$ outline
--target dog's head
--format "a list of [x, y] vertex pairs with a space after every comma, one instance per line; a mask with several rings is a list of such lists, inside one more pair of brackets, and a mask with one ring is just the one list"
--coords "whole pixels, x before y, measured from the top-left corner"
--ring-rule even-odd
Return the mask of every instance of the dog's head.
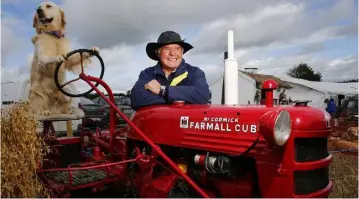
[[36, 11], [33, 21], [33, 27], [38, 31], [36, 32], [43, 31], [59, 31], [63, 33], [65, 28], [66, 23], [64, 11], [56, 4], [52, 2], [44, 2], [39, 5], [39, 6]]

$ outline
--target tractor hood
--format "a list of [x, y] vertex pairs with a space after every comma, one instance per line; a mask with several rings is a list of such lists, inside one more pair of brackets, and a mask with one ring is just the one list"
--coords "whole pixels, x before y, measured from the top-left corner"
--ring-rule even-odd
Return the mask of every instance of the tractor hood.
[[[240, 154], [247, 150], [260, 135], [259, 142], [255, 147], [266, 147], [267, 141], [260, 130], [260, 121], [266, 113], [272, 112], [284, 108], [290, 113], [292, 124], [292, 129], [311, 128], [325, 128], [326, 124], [325, 114], [322, 110], [305, 107], [294, 107], [296, 106], [281, 107], [249, 106], [203, 105], [175, 104], [171, 105], [157, 105], [144, 108], [137, 111], [132, 115], [131, 120], [145, 135], [157, 144], [216, 152], [231, 154]], [[127, 126], [126, 129], [128, 137], [134, 139], [143, 140], [132, 127]]]

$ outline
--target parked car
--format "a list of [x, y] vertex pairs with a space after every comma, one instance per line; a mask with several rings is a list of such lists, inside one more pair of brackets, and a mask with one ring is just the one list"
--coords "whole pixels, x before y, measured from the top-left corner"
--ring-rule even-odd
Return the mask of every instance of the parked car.
[[351, 98], [344, 99], [342, 102], [342, 104], [339, 111], [340, 113], [340, 117], [353, 117], [354, 115], [358, 115], [358, 97], [349, 97]]
[[81, 97], [80, 100], [79, 105], [78, 103], [79, 108], [83, 110], [85, 114], [85, 117], [101, 117], [103, 116], [105, 111], [104, 108], [99, 105], [90, 99], [83, 97]]
[[81, 110], [83, 110], [85, 115], [83, 119], [82, 124], [85, 127], [95, 127], [100, 125], [100, 122], [105, 115], [105, 109], [90, 99], [83, 97], [81, 97], [78, 106]]
[[[131, 106], [131, 102], [130, 97], [126, 96], [115, 96], [115, 103], [117, 107], [118, 108], [129, 118], [132, 114], [134, 111]], [[105, 116], [102, 121], [105, 125], [109, 125], [109, 117], [110, 111], [108, 103], [102, 98], [100, 97], [98, 97], [94, 99], [94, 102], [98, 104], [105, 109]], [[117, 125], [122, 126], [126, 125], [126, 123], [120, 116], [116, 117], [118, 118]]]

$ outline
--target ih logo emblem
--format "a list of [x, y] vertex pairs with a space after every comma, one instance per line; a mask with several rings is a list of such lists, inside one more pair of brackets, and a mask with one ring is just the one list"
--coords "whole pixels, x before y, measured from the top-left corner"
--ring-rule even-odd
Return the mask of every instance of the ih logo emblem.
[[189, 121], [189, 117], [187, 116], [182, 116], [180, 119], [180, 128], [188, 128]]

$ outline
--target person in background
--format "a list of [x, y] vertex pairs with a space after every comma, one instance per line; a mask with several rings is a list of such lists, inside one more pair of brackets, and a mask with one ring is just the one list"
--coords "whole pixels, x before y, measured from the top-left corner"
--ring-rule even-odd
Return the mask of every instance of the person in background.
[[336, 109], [336, 105], [334, 99], [331, 98], [328, 103], [327, 107], [327, 111], [333, 118], [335, 115]]
[[324, 101], [322, 106], [320, 106], [320, 108], [326, 111], [327, 111], [329, 100], [327, 97]]
[[288, 102], [289, 105], [291, 105], [293, 101], [292, 101], [291, 97], [289, 97]]
[[210, 95], [209, 86], [206, 80], [205, 73], [199, 68], [186, 63], [183, 57], [184, 54], [194, 47], [191, 44], [184, 42], [179, 34], [173, 31], [166, 31], [161, 33], [156, 42], [148, 43], [146, 47], [146, 54], [153, 60], [158, 61], [156, 65], [142, 70], [137, 81], [131, 91], [131, 105], [134, 110], [147, 106], [158, 104], [164, 104], [171, 103], [175, 101], [183, 101], [192, 104], [209, 104]]
[[326, 111], [331, 115], [331, 121], [334, 126], [337, 122], [335, 122], [336, 116], [335, 118], [336, 114], [335, 115], [336, 111], [336, 108], [337, 110], [336, 104], [333, 98], [331, 98], [328, 103]]

